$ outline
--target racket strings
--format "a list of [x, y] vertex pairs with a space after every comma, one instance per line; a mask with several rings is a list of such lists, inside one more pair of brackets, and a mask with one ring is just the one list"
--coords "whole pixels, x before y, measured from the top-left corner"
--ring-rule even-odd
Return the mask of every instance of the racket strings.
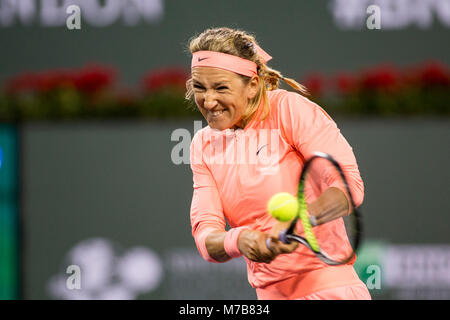
[[[303, 227], [304, 237], [313, 251], [327, 263], [339, 264], [348, 262], [355, 254], [357, 242], [355, 218], [352, 211], [349, 215], [343, 216], [317, 226], [312, 226], [306, 207], [306, 200], [307, 190], [318, 191], [325, 191], [325, 185], [320, 182], [333, 176], [334, 183], [345, 189], [348, 187], [345, 177], [339, 167], [329, 159], [320, 158], [316, 158], [316, 161], [312, 161], [305, 167], [300, 180], [298, 194], [300, 207], [299, 212], [299, 217]], [[338, 203], [332, 203], [325, 211], [321, 212], [319, 218], [327, 216], [342, 209], [342, 204]], [[309, 199], [314, 201], [314, 198]]]
[[303, 191], [305, 184], [303, 180], [299, 186], [298, 201], [299, 199], [299, 215], [301, 222], [303, 226], [303, 231], [306, 239], [312, 250], [316, 252], [320, 252], [320, 248], [315, 237], [309, 218], [307, 211], [307, 206], [305, 198], [305, 195]]

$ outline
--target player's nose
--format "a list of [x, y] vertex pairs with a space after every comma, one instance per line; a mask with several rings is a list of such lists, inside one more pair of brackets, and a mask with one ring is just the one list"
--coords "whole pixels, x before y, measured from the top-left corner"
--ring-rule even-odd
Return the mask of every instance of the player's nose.
[[214, 108], [218, 105], [217, 99], [215, 98], [214, 94], [210, 93], [211, 92], [206, 92], [204, 96], [204, 108], [208, 110], [210, 110]]

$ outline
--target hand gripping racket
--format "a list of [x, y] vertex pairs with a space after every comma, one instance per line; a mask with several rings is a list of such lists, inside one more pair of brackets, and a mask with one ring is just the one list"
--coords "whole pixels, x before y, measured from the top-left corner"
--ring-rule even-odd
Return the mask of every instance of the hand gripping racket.
[[[288, 244], [292, 241], [296, 241], [302, 244], [314, 252], [318, 258], [329, 265], [339, 265], [346, 264], [354, 258], [360, 245], [362, 232], [361, 225], [361, 218], [360, 213], [356, 210], [353, 198], [346, 179], [342, 169], [338, 162], [328, 154], [316, 152], [305, 164], [299, 180], [297, 199], [299, 203], [299, 209], [297, 214], [291, 223], [288, 229], [281, 231], [278, 238], [284, 243]], [[341, 217], [327, 222], [319, 226], [314, 227], [311, 223], [314, 219], [310, 218], [307, 212], [307, 208], [305, 198], [305, 187], [308, 174], [312, 167], [313, 162], [318, 161], [324, 161], [319, 159], [326, 159], [338, 173], [345, 187], [351, 203], [352, 209], [351, 213], [347, 216]], [[303, 236], [294, 233], [298, 220], [303, 227]], [[266, 242], [269, 248], [270, 243]]]

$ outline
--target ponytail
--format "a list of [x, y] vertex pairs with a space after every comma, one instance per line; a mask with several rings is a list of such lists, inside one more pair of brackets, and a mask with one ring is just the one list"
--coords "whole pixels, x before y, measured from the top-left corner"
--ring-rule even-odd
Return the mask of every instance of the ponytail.
[[288, 78], [282, 77], [281, 79], [290, 86], [294, 89], [296, 90], [303, 95], [309, 95], [309, 93], [306, 87], [300, 84], [294, 80], [290, 78]]
[[297, 91], [303, 95], [309, 95], [306, 87], [300, 84], [296, 81], [290, 78], [283, 77], [280, 72], [271, 68], [264, 64], [261, 64], [259, 70], [260, 70], [259, 74], [263, 79], [267, 86], [268, 90], [276, 90], [279, 86], [279, 81], [282, 80], [287, 84]]

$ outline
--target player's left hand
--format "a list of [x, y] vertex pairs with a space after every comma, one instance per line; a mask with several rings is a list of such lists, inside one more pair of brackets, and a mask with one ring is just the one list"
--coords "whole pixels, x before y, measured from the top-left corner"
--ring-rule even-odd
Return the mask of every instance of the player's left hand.
[[349, 206], [348, 200], [344, 192], [339, 189], [340, 188], [332, 187], [326, 190], [323, 194], [312, 203], [308, 205], [308, 212], [310, 216], [310, 219], [312, 226], [320, 225], [324, 223], [328, 222], [341, 217], [348, 214]]

